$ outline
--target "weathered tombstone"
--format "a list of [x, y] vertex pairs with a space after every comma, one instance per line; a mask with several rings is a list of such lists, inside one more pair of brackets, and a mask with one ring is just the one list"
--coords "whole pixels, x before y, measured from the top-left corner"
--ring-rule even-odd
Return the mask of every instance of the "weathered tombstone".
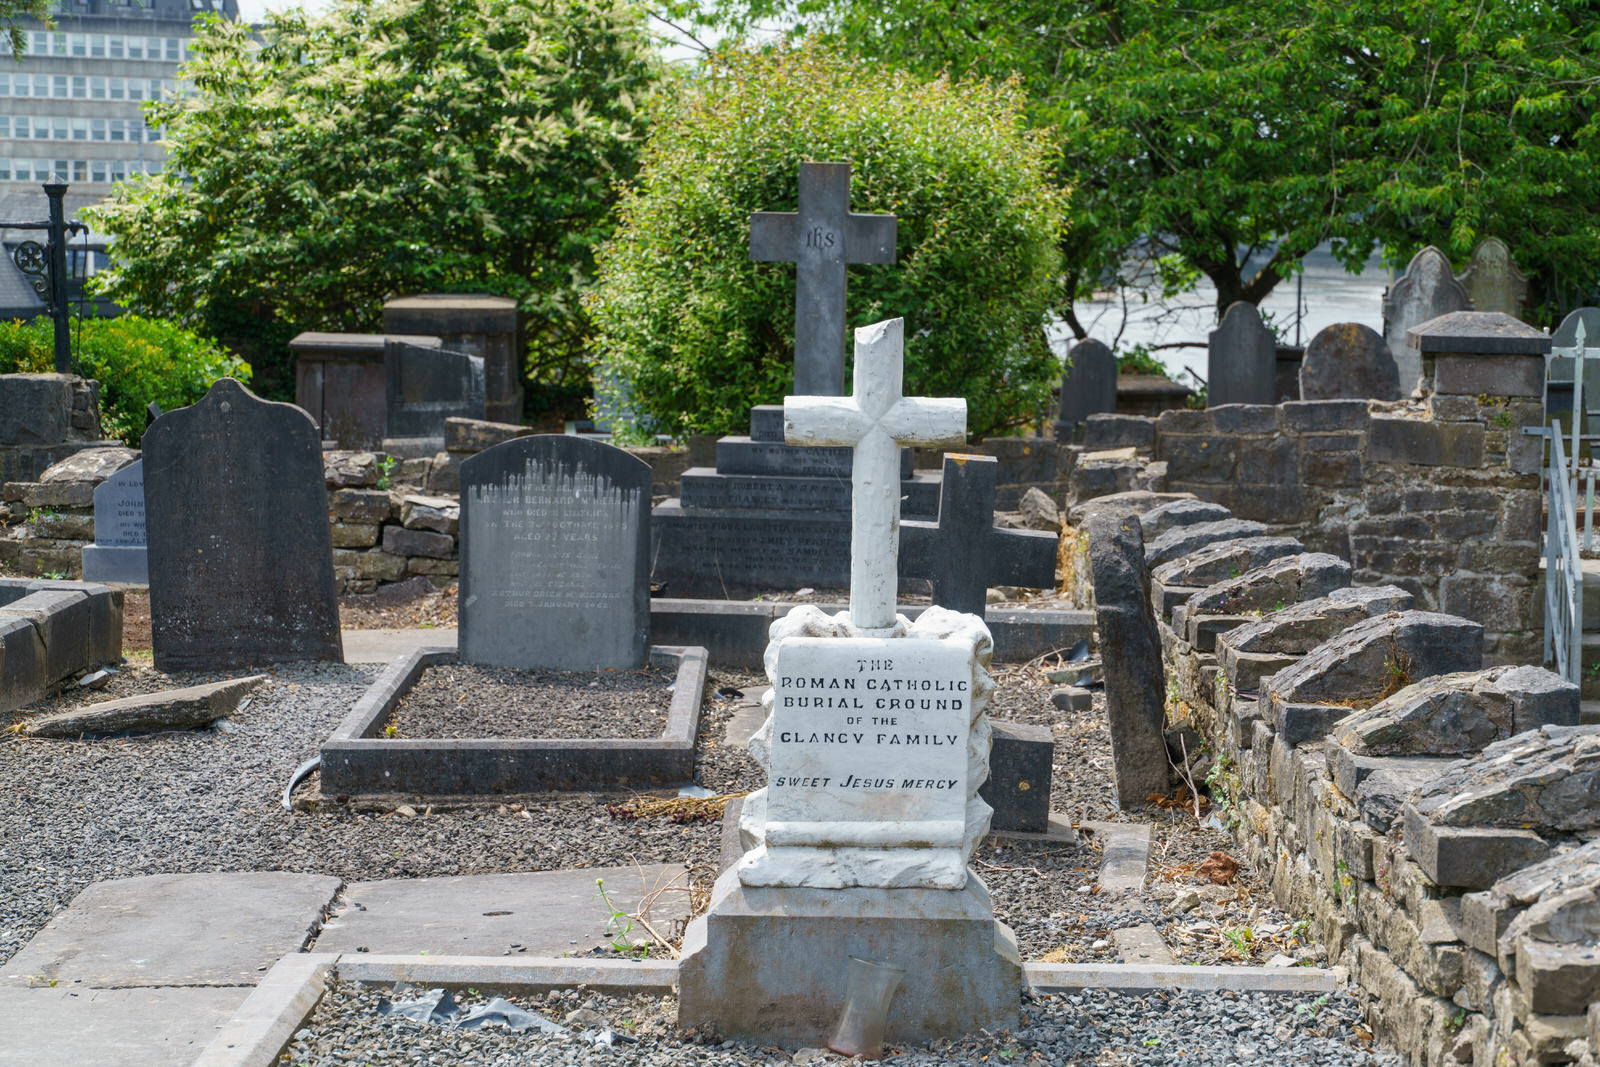
[[981, 617], [985, 614], [987, 589], [994, 585], [1013, 585], [1031, 588], [1049, 588], [1054, 585], [1058, 537], [1050, 531], [1005, 529], [993, 525], [998, 462], [995, 457], [947, 453], [944, 457], [939, 499], [939, 516], [936, 522], [903, 520], [900, 524], [900, 576], [932, 580], [934, 604]]
[[237, 381], [222, 378], [196, 404], [164, 414], [144, 433], [143, 456], [154, 662], [158, 670], [221, 670], [277, 660], [343, 660], [320, 437], [312, 418], [295, 405], [262, 401]]
[[1546, 368], [1545, 423], [1558, 418], [1570, 432], [1574, 395], [1574, 378], [1581, 333], [1584, 371], [1582, 404], [1586, 410], [1594, 410], [1600, 395], [1600, 308], [1584, 307], [1569, 312], [1552, 335], [1552, 347]]
[[1112, 350], [1101, 342], [1091, 338], [1074, 345], [1067, 353], [1067, 364], [1061, 383], [1059, 412], [1055, 430], [1057, 440], [1065, 442], [1073, 439], [1081, 426], [1090, 415], [1116, 412], [1117, 403], [1117, 360]]
[[1390, 287], [1383, 300], [1384, 336], [1397, 366], [1402, 396], [1410, 395], [1419, 382], [1422, 372], [1421, 354], [1407, 341], [1406, 335], [1412, 328], [1446, 313], [1470, 309], [1471, 301], [1466, 291], [1455, 278], [1449, 261], [1439, 249], [1429, 246], [1417, 253], [1409, 263], [1403, 276]]
[[1483, 312], [1498, 311], [1520, 319], [1528, 291], [1528, 279], [1515, 265], [1508, 247], [1499, 237], [1490, 237], [1481, 242], [1474, 251], [1468, 267], [1457, 279], [1466, 291], [1471, 302], [1472, 310]]
[[1324, 328], [1309, 343], [1299, 373], [1301, 400], [1354, 399], [1392, 400], [1399, 398], [1399, 371], [1388, 345], [1376, 331], [1359, 323], [1337, 323]]
[[642, 666], [648, 654], [649, 608], [648, 553], [651, 470], [646, 463], [611, 445], [575, 436], [535, 435], [504, 442], [464, 460], [461, 470], [459, 645], [463, 661], [493, 666], [560, 669], [631, 668]]
[[1141, 526], [1137, 516], [1097, 513], [1088, 518], [1089, 557], [1094, 589], [1097, 627], [1102, 648], [1112, 651], [1104, 657], [1104, 672], [1117, 801], [1124, 810], [1144, 806], [1152, 793], [1166, 794], [1169, 777], [1168, 760], [1164, 737], [1165, 713], [1165, 683], [1160, 642], [1149, 600], [1149, 583]]
[[966, 865], [992, 814], [977, 792], [987, 773], [991, 731], [981, 712], [994, 685], [987, 671], [992, 645], [986, 626], [977, 618], [932, 606], [913, 624], [894, 612], [898, 446], [954, 444], [964, 439], [965, 402], [901, 397], [900, 319], [857, 330], [854, 397], [788, 397], [784, 408], [790, 442], [854, 447], [850, 611], [831, 618], [807, 604], [774, 623], [766, 661], [773, 686], [764, 701], [771, 713], [750, 746], [768, 773], [768, 786], [746, 798], [739, 822], [746, 854], [716, 882], [709, 911], [690, 925], [680, 966], [680, 1026], [704, 1025], [726, 1035], [793, 1047], [818, 1044], [840, 1018], [850, 955], [904, 966], [907, 972], [888, 1017], [888, 1040], [903, 1043], [1017, 1024], [1021, 972], [1011, 932], [995, 920], [987, 894]]
[[481, 420], [486, 419], [484, 359], [480, 357], [388, 339], [384, 344], [386, 396], [386, 438], [437, 438], [442, 448], [446, 417], [457, 417]]
[[894, 216], [858, 214], [849, 211], [850, 163], [802, 162], [799, 166], [799, 203], [797, 213], [753, 212], [750, 221], [750, 260], [766, 262], [793, 262], [797, 264], [795, 339], [795, 395], [839, 396], [843, 390], [847, 264], [893, 264], [898, 223]]
[[83, 580], [94, 582], [118, 582], [143, 585], [149, 582], [145, 504], [142, 460], [138, 460], [107, 478], [95, 488], [93, 501], [95, 542], [82, 550]]
[[382, 306], [383, 329], [389, 334], [422, 335], [440, 340], [446, 349], [483, 358], [485, 366], [487, 419], [514, 424], [522, 420], [524, 404], [523, 367], [526, 352], [525, 317], [514, 298], [484, 294], [444, 294], [415, 294], [391, 299]]
[[1210, 333], [1208, 341], [1207, 407], [1233, 403], [1272, 404], [1278, 400], [1275, 391], [1277, 352], [1275, 335], [1263, 323], [1255, 305], [1240, 300], [1229, 307], [1217, 329]]

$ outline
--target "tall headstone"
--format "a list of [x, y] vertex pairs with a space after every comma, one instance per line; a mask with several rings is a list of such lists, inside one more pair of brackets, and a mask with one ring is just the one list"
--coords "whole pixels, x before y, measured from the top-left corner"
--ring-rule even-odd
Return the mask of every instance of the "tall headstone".
[[91, 582], [118, 582], [143, 585], [149, 582], [143, 464], [142, 458], [116, 472], [96, 486], [93, 499], [95, 542], [84, 547], [82, 554], [83, 578]]
[[1067, 363], [1061, 385], [1059, 412], [1055, 430], [1057, 439], [1064, 442], [1074, 439], [1083, 423], [1092, 414], [1115, 413], [1117, 402], [1117, 360], [1111, 349], [1098, 340], [1090, 338], [1076, 344], [1067, 353]]
[[154, 662], [160, 670], [222, 670], [275, 660], [343, 660], [320, 437], [311, 416], [294, 405], [262, 401], [237, 381], [222, 378], [196, 404], [166, 413], [153, 423], [142, 438]]
[[417, 345], [387, 338], [384, 345], [386, 396], [386, 438], [437, 438], [442, 448], [446, 417], [457, 417], [484, 420], [486, 416], [484, 361], [482, 357]]
[[565, 435], [534, 435], [507, 441], [468, 458], [461, 465], [459, 644], [462, 660], [492, 666], [559, 669], [635, 668], [648, 656], [650, 466], [606, 443]]
[[1137, 517], [1095, 512], [1086, 524], [1100, 644], [1106, 650], [1104, 674], [1117, 801], [1124, 810], [1144, 806], [1152, 793], [1166, 793], [1169, 777], [1168, 758], [1164, 738], [1165, 712], [1165, 683], [1160, 641], [1150, 603], [1149, 580], [1140, 522]]
[[1590, 412], [1600, 405], [1600, 308], [1584, 307], [1569, 312], [1551, 336], [1552, 346], [1546, 370], [1545, 407], [1544, 421], [1547, 425], [1553, 419], [1559, 419], [1564, 428], [1571, 429], [1571, 415], [1575, 398], [1574, 382], [1581, 335], [1584, 372], [1583, 379], [1583, 407]]
[[1457, 279], [1467, 292], [1473, 310], [1484, 312], [1499, 311], [1520, 319], [1527, 295], [1528, 279], [1514, 264], [1509, 247], [1499, 237], [1490, 237], [1481, 242], [1474, 251], [1468, 267]]
[[1398, 368], [1401, 395], [1408, 396], [1416, 389], [1422, 373], [1422, 358], [1406, 339], [1408, 330], [1446, 313], [1471, 309], [1471, 301], [1466, 291], [1455, 278], [1449, 261], [1439, 249], [1429, 246], [1417, 253], [1409, 263], [1403, 276], [1390, 287], [1383, 299], [1384, 336]]
[[1324, 328], [1309, 342], [1299, 372], [1300, 400], [1363, 399], [1393, 400], [1399, 398], [1399, 372], [1388, 345], [1376, 331], [1359, 323], [1337, 323]]
[[746, 797], [739, 824], [745, 855], [716, 882], [709, 911], [689, 926], [680, 963], [680, 1026], [705, 1026], [727, 1035], [793, 1047], [820, 1044], [840, 1016], [850, 955], [880, 960], [908, 970], [889, 1017], [887, 1039], [901, 1043], [1016, 1025], [1022, 978], [1014, 938], [995, 918], [986, 890], [966, 865], [992, 813], [977, 793], [988, 772], [990, 729], [982, 713], [991, 691], [992, 640], [981, 619], [931, 606], [913, 623], [894, 612], [898, 445], [945, 444], [964, 438], [965, 404], [960, 400], [920, 400], [901, 397], [900, 320], [857, 330], [854, 397], [787, 397], [784, 420], [789, 441], [854, 448], [851, 608], [831, 618], [807, 604], [774, 623], [765, 663], [773, 684], [764, 701], [770, 715], [751, 742], [751, 752], [768, 772], [768, 786]]
[[891, 215], [857, 214], [849, 211], [850, 163], [802, 162], [799, 167], [799, 203], [797, 213], [753, 212], [750, 222], [750, 258], [754, 261], [797, 263], [795, 338], [795, 395], [838, 396], [843, 390], [847, 264], [893, 264], [898, 221]]
[[1208, 339], [1207, 406], [1212, 407], [1233, 403], [1272, 404], [1278, 401], [1275, 392], [1277, 349], [1275, 336], [1263, 323], [1255, 305], [1240, 300], [1229, 307], [1217, 329], [1211, 332]]

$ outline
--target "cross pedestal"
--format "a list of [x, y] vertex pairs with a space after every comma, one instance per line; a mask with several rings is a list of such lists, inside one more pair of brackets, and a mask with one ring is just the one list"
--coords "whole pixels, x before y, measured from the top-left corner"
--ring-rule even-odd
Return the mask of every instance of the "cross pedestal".
[[885, 632], [895, 623], [900, 489], [900, 446], [949, 447], [965, 443], [966, 401], [961, 399], [903, 397], [903, 319], [893, 319], [856, 330], [854, 373], [855, 394], [851, 397], [790, 396], [785, 399], [785, 432], [787, 443], [805, 445], [846, 445], [854, 448], [853, 469], [850, 613], [853, 624], [866, 632]]
[[893, 264], [898, 221], [891, 215], [855, 214], [848, 210], [850, 173], [849, 163], [801, 162], [799, 169], [799, 209], [797, 213], [754, 212], [750, 221], [750, 260], [797, 263], [795, 339], [795, 395], [837, 396], [842, 393], [847, 264]]

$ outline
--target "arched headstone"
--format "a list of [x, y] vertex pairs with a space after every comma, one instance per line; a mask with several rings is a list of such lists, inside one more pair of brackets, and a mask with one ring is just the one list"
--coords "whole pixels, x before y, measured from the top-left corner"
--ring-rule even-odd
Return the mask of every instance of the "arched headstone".
[[1111, 349], [1100, 341], [1090, 338], [1075, 344], [1067, 354], [1067, 366], [1062, 377], [1059, 412], [1056, 428], [1057, 440], [1070, 441], [1076, 430], [1090, 415], [1115, 412], [1117, 399], [1117, 360]]
[[1232, 403], [1275, 404], [1276, 354], [1276, 339], [1272, 331], [1265, 326], [1255, 305], [1240, 300], [1229, 307], [1217, 329], [1211, 332], [1208, 339], [1208, 385], [1207, 406], [1212, 407]]
[[1458, 278], [1472, 303], [1472, 309], [1481, 312], [1498, 311], [1520, 318], [1527, 295], [1528, 283], [1526, 276], [1514, 265], [1509, 247], [1498, 237], [1490, 237], [1481, 242], [1474, 251], [1468, 267]]
[[1399, 372], [1388, 345], [1376, 331], [1359, 323], [1337, 323], [1324, 328], [1309, 342], [1299, 375], [1301, 400], [1349, 399], [1371, 399], [1390, 400], [1399, 397]]
[[1409, 395], [1415, 389], [1422, 373], [1421, 355], [1405, 340], [1410, 329], [1446, 313], [1471, 309], [1471, 302], [1466, 291], [1456, 279], [1449, 261], [1439, 249], [1429, 245], [1414, 256], [1402, 277], [1390, 287], [1383, 300], [1384, 336], [1398, 369], [1401, 395]]

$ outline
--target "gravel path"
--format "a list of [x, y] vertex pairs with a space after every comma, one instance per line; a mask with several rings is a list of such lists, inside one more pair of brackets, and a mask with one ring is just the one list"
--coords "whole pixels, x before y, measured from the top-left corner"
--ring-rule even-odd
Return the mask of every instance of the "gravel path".
[[406, 738], [659, 738], [665, 730], [671, 699], [672, 675], [656, 669], [601, 671], [524, 670], [458, 664], [429, 667], [399, 703], [390, 720], [395, 736]]
[[[1345, 995], [1310, 997], [1283, 994], [1175, 993], [1120, 994], [1098, 991], [1040, 996], [1024, 1004], [1020, 1029], [921, 1048], [887, 1049], [884, 1063], [916, 1067], [989, 1063], [1100, 1065], [1137, 1063], [1149, 1067], [1231, 1067], [1238, 1064], [1284, 1062], [1333, 1067], [1399, 1064], [1397, 1056], [1373, 1050], [1352, 1001]], [[680, 1035], [674, 1032], [675, 1000], [644, 996], [621, 999], [568, 990], [539, 996], [506, 998], [519, 1007], [568, 1028], [568, 1034], [548, 1036], [533, 1028], [514, 1033], [500, 1026], [469, 1030], [411, 1021], [379, 1014], [379, 1002], [389, 996], [401, 1002], [422, 993], [337, 983], [289, 1046], [291, 1064], [324, 1067], [358, 1062], [376, 1067], [444, 1062], [461, 1067], [530, 1067], [559, 1064], [696, 1064], [717, 1065], [857, 1062], [821, 1049], [802, 1050], [792, 1056], [778, 1050], [716, 1040], [716, 1035]], [[583, 1035], [608, 1031], [620, 1036], [618, 1045], [596, 1046]], [[495, 995], [490, 989], [457, 998], [468, 1010]]]

